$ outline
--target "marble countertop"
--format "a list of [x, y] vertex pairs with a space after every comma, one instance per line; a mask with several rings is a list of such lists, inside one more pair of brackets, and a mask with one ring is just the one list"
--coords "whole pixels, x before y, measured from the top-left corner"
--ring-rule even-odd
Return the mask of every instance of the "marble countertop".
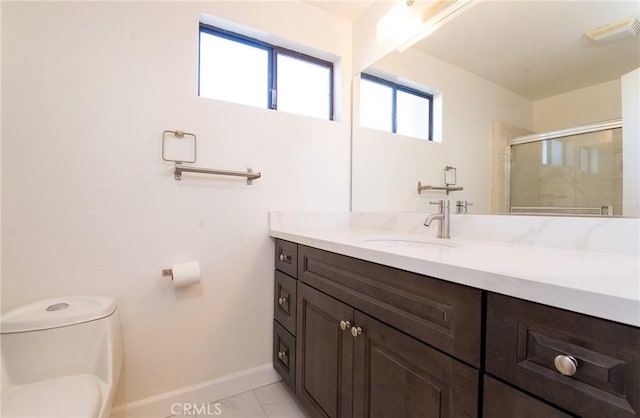
[[[381, 221], [379, 214], [376, 222], [363, 221], [362, 213], [356, 221], [353, 214], [338, 214], [318, 216], [298, 216], [288, 217], [282, 213], [272, 213], [270, 219], [270, 236], [325, 250], [473, 287], [640, 327], [640, 275], [639, 256], [633, 251], [609, 252], [535, 245], [512, 242], [471, 239], [465, 237], [464, 228], [452, 228], [452, 240], [442, 240], [435, 238], [433, 230], [415, 226], [417, 218], [410, 222], [403, 222], [410, 227], [399, 228], [397, 217], [392, 226], [388, 220]], [[480, 218], [465, 217], [465, 223], [479, 223]], [[624, 239], [635, 240], [636, 231]]]

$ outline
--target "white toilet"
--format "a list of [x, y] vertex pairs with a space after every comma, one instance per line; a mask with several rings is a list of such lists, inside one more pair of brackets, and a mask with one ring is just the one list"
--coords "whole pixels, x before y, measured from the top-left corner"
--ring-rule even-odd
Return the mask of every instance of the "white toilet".
[[25, 305], [7, 312], [1, 319], [0, 329], [1, 333], [2, 388], [0, 414], [3, 418], [16, 417], [108, 417], [119, 376], [122, 362], [122, 338], [115, 300], [109, 297], [91, 296], [72, 296], [45, 300]]

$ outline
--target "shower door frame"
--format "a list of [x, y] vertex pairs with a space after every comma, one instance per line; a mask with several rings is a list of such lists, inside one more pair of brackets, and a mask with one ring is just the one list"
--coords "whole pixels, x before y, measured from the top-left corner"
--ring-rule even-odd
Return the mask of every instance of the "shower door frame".
[[[508, 205], [508, 214], [519, 214], [511, 212], [511, 158], [512, 154], [511, 149], [512, 146], [553, 139], [563, 138], [565, 137], [602, 131], [619, 128], [623, 128], [622, 119], [618, 118], [579, 126], [565, 129], [527, 135], [508, 140], [506, 144], [508, 157], [506, 163], [507, 164], [506, 189]], [[598, 216], [590, 214], [578, 214], [544, 213], [540, 213], [535, 216]], [[523, 213], [522, 215], [531, 215]]]

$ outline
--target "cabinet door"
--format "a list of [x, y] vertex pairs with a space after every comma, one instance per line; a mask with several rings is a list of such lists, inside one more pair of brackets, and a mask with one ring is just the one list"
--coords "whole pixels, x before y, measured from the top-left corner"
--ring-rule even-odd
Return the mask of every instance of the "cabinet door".
[[478, 371], [434, 349], [423, 343], [356, 310], [354, 317], [354, 326], [360, 328], [362, 333], [354, 338], [354, 417], [448, 417], [457, 418], [478, 416], [477, 406], [478, 394]]
[[349, 328], [342, 330], [340, 326], [341, 321], [353, 322], [353, 309], [342, 303], [302, 283], [298, 283], [297, 294], [297, 337], [296, 392], [300, 400], [315, 416], [326, 417], [350, 417], [352, 413], [353, 338]]

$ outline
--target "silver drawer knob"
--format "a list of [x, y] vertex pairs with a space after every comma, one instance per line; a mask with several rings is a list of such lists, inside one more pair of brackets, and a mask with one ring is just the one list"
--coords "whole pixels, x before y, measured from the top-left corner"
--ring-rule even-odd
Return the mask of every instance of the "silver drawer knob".
[[278, 352], [278, 357], [279, 359], [283, 359], [285, 357], [286, 353], [282, 351]]
[[279, 256], [279, 260], [282, 261], [286, 260], [285, 259], [285, 257], [283, 253], [282, 252]]
[[287, 299], [282, 297], [281, 296], [278, 300], [279, 305], [284, 305], [287, 301]]
[[351, 325], [350, 321], [346, 321], [342, 320], [341, 322], [340, 320], [340, 327], [343, 331], [344, 330], [348, 329]]
[[362, 334], [363, 331], [362, 331], [361, 327], [352, 327], [351, 329], [351, 333], [354, 338]]
[[554, 364], [558, 372], [564, 375], [568, 376], [572, 376], [576, 373], [578, 365], [577, 360], [573, 356], [565, 355], [557, 355], [554, 359]]

